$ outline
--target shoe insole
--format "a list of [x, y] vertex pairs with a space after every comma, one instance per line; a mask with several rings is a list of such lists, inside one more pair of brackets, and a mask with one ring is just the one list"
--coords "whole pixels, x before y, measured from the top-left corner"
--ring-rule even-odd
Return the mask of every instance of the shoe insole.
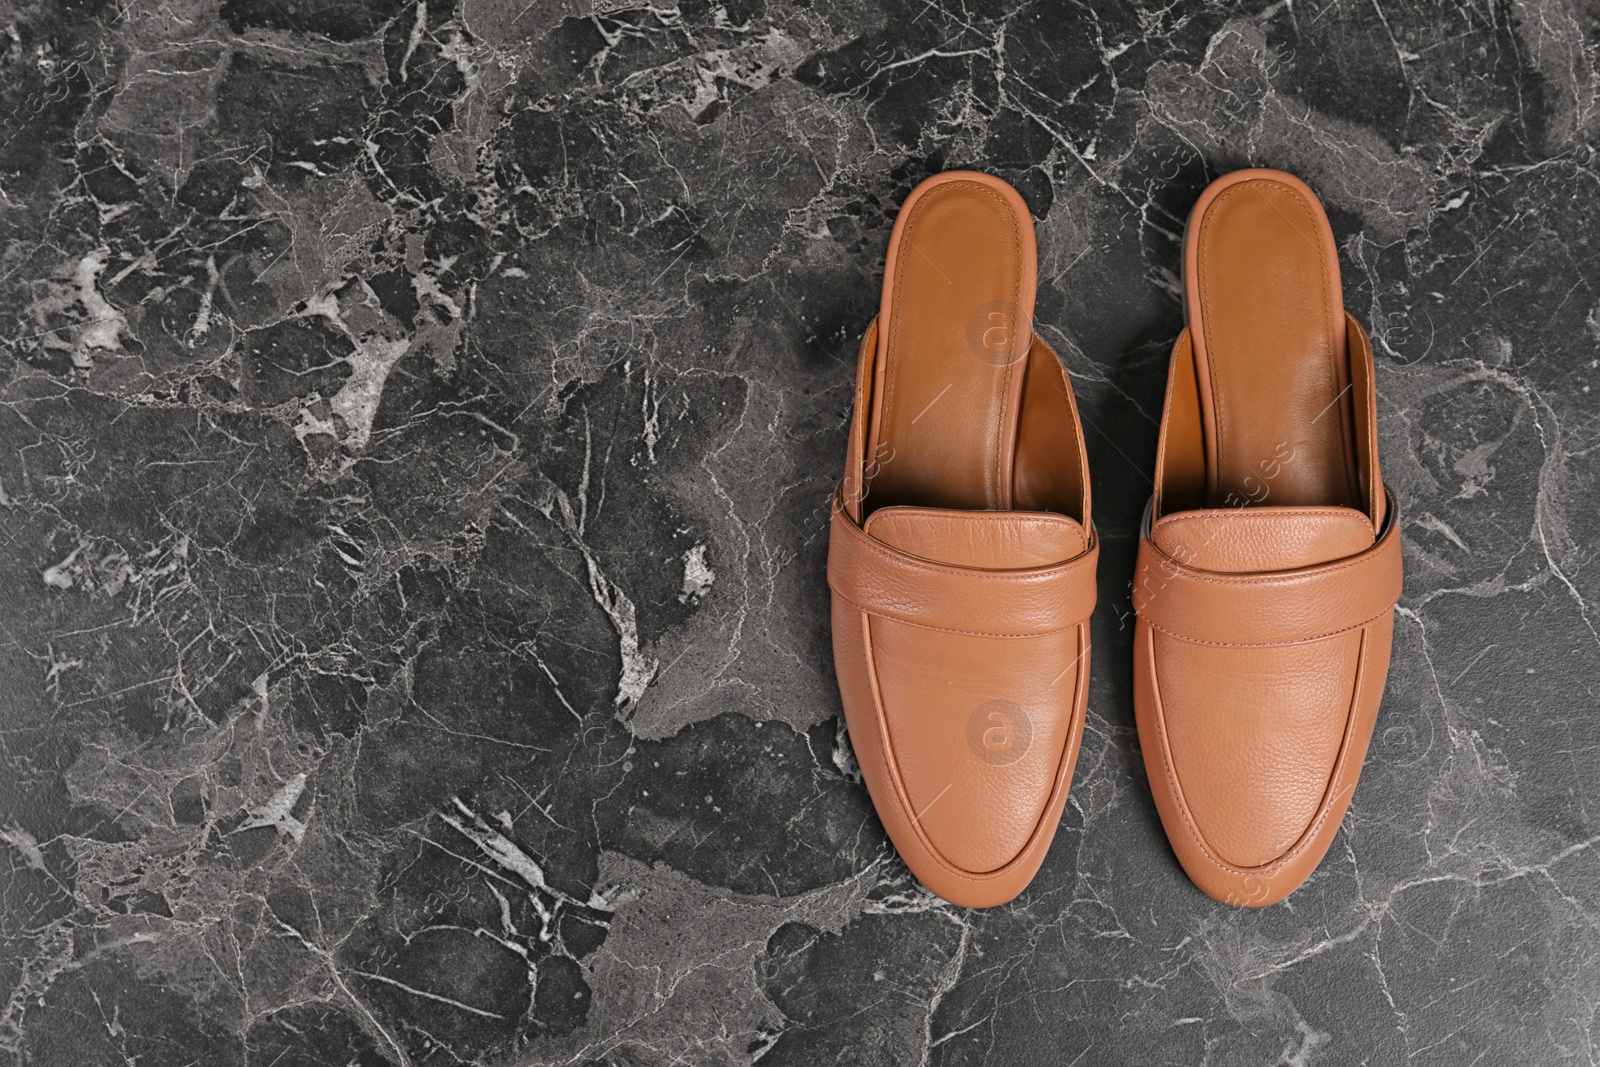
[[1320, 202], [1302, 182], [1285, 173], [1258, 170], [1239, 172], [1209, 187], [1192, 215], [1186, 240], [1185, 281], [1207, 450], [1207, 505], [1212, 507], [1323, 504], [1364, 509], [1356, 475], [1345, 329], [1336, 246]]
[[1033, 225], [1023, 200], [1009, 185], [987, 175], [950, 171], [919, 186], [901, 209], [890, 243], [879, 326], [879, 343], [872, 426], [869, 436], [867, 509], [904, 505], [971, 510], [1010, 509], [1012, 465], [1021, 392], [1031, 340], [1036, 271]]

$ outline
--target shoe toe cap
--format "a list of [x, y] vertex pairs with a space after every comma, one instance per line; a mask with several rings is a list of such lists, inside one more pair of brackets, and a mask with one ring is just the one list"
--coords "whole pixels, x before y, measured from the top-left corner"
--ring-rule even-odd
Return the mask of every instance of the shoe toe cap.
[[1169, 801], [1181, 814], [1194, 848], [1178, 850], [1192, 876], [1209, 894], [1241, 904], [1269, 903], [1286, 895], [1315, 868], [1350, 797], [1339, 795], [1340, 766], [1349, 748], [1355, 714], [1361, 650], [1360, 632], [1283, 647], [1242, 649], [1205, 645], [1154, 633], [1152, 662]]
[[[1066, 761], [1075, 749], [1076, 632], [1017, 639], [987, 639], [936, 633], [874, 619], [875, 666], [879, 682], [879, 711], [909, 818], [944, 864], [976, 875], [1000, 869], [1026, 851], [1036, 839]], [[974, 651], [974, 641], [991, 646]]]

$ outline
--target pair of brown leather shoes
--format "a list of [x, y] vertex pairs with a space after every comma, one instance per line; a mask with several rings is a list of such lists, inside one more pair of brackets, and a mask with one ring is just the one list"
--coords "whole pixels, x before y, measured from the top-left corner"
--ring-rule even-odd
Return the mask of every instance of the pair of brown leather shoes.
[[[850, 736], [878, 813], [904, 860], [928, 889], [961, 906], [990, 907], [1018, 895], [1038, 870], [1060, 819], [1084, 727], [1097, 550], [1084, 445], [1070, 384], [1056, 355], [1031, 331], [1037, 270], [1031, 215], [1014, 189], [990, 175], [951, 171], [921, 183], [902, 206], [890, 241], [880, 313], [863, 338], [845, 475], [832, 512], [828, 566], [836, 668]], [[1184, 262], [1188, 321], [1173, 350], [1153, 495], [1134, 574], [1136, 712], [1148, 776], [1167, 835], [1190, 878], [1216, 900], [1254, 906], [1278, 901], [1306, 879], [1327, 849], [1352, 795], [1383, 688], [1401, 571], [1397, 511], [1378, 474], [1371, 349], [1359, 325], [1343, 312], [1334, 237], [1314, 193], [1283, 172], [1247, 169], [1209, 186], [1191, 215]]]

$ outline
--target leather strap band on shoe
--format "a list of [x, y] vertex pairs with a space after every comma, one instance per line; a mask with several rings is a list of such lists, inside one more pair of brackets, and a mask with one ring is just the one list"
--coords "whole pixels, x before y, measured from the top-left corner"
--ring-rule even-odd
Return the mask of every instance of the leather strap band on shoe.
[[831, 521], [827, 579], [834, 592], [867, 614], [926, 628], [985, 636], [1022, 637], [1054, 633], [1078, 625], [1091, 616], [1096, 600], [1095, 568], [1098, 554], [1097, 542], [1072, 559], [1047, 567], [1012, 570], [990, 570], [937, 563], [903, 552], [867, 534], [846, 515], [836, 493]]
[[1139, 617], [1166, 633], [1195, 642], [1218, 645], [1259, 646], [1300, 643], [1334, 635], [1360, 627], [1393, 607], [1400, 595], [1402, 574], [1399, 511], [1392, 495], [1385, 486], [1388, 516], [1374, 546], [1350, 557], [1314, 567], [1266, 573], [1238, 574], [1193, 569], [1170, 557], [1146, 537], [1139, 544], [1132, 602]]

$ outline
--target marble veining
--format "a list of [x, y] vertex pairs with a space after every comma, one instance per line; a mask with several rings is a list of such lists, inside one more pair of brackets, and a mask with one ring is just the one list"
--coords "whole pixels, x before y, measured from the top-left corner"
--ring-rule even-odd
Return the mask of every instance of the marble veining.
[[[1547, 1065], [1600, 1063], [1600, 720], [1597, 715], [1600, 311], [1600, 12], [1577, 0], [1436, 3], [682, 0], [675, 6], [535, 0], [14, 0], [0, 14], [0, 491], [0, 1057], [21, 1065], [942, 1065]], [[887, 847], [839, 723], [823, 577], [828, 499], [841, 467], [858, 335], [873, 314], [894, 210], [917, 180], [953, 166], [988, 169], [1017, 185], [1037, 217], [1040, 331], [1068, 364], [1087, 425], [1102, 551], [1089, 724], [1064, 826], [1036, 883], [1014, 904], [976, 914], [931, 899]], [[1152, 466], [1168, 347], [1182, 322], [1177, 263], [1186, 211], [1210, 177], [1252, 163], [1299, 172], [1324, 196], [1340, 243], [1346, 302], [1375, 340], [1384, 467], [1404, 505], [1407, 574], [1388, 689], [1359, 792], [1327, 862], [1288, 902], [1256, 913], [1222, 909], [1190, 887], [1166, 846], [1144, 780], [1131, 709], [1129, 573]]]

